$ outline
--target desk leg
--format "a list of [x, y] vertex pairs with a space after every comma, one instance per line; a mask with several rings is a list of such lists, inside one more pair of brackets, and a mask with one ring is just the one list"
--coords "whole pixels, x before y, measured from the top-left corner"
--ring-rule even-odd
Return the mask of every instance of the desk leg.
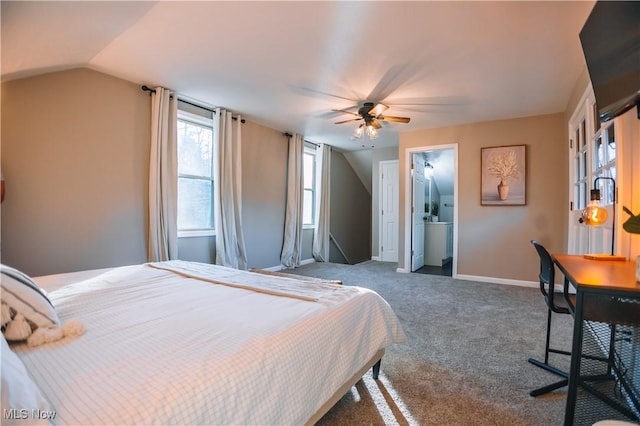
[[582, 355], [583, 327], [583, 314], [582, 310], [583, 302], [583, 293], [577, 289], [574, 317], [574, 326], [570, 368], [569, 375], [567, 398], [565, 412], [565, 417], [564, 426], [572, 426], [574, 422], [575, 407], [576, 403], [579, 377], [580, 373], [580, 363]]

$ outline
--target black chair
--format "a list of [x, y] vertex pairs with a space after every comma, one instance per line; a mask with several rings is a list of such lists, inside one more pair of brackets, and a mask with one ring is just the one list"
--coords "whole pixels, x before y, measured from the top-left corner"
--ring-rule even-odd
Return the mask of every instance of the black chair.
[[563, 350], [555, 349], [550, 347], [551, 329], [552, 314], [570, 314], [571, 312], [567, 306], [562, 295], [555, 292], [555, 267], [550, 254], [544, 247], [533, 239], [531, 242], [534, 246], [540, 258], [540, 272], [539, 277], [540, 285], [540, 289], [543, 295], [548, 309], [545, 350], [544, 362], [538, 360], [530, 357], [527, 361], [564, 379], [531, 391], [530, 395], [535, 397], [552, 391], [567, 385], [568, 383], [568, 373], [550, 365], [549, 362], [549, 354], [553, 353], [565, 355], [571, 355], [571, 353]]

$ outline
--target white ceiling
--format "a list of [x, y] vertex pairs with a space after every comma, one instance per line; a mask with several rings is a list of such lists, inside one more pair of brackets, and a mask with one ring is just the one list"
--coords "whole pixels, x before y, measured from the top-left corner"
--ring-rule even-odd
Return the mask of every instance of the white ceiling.
[[141, 84], [166, 86], [191, 99], [233, 110], [250, 120], [278, 130], [301, 133], [313, 141], [328, 143], [346, 151], [362, 149], [362, 142], [349, 140], [355, 124], [332, 124], [349, 116], [331, 112], [335, 109], [356, 109], [364, 101], [382, 102], [392, 105], [385, 114], [411, 117], [410, 124], [386, 123], [374, 145], [379, 148], [397, 146], [398, 132], [564, 111], [573, 86], [585, 66], [578, 35], [594, 3], [590, 1], [481, 2], [317, 1], [254, 2], [236, 1], [166, 2], [1, 2], [1, 68], [3, 81], [51, 71], [84, 66]]

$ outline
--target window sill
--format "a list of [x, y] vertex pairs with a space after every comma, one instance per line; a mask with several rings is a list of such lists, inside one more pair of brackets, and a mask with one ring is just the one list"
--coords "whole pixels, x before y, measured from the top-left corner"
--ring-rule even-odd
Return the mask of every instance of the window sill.
[[316, 225], [310, 224], [305, 224], [304, 226], [303, 224], [303, 229], [315, 229], [316, 227]]
[[216, 236], [215, 230], [186, 230], [184, 231], [178, 231], [178, 238], [204, 237]]

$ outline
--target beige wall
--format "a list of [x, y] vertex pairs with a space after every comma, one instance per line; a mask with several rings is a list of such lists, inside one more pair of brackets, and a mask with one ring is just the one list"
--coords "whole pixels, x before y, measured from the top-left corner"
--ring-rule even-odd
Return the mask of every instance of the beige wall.
[[[249, 268], [268, 268], [280, 265], [280, 257], [283, 241], [286, 194], [286, 182], [288, 147], [288, 141], [282, 132], [247, 121], [242, 126], [242, 217], [248, 265]], [[179, 259], [209, 263], [216, 263], [215, 237], [186, 237], [178, 239], [178, 255]], [[305, 238], [303, 251], [311, 257], [311, 239]]]
[[[2, 261], [33, 275], [48, 274], [145, 262], [148, 221], [148, 172], [150, 137], [150, 96], [139, 85], [88, 69], [76, 69], [2, 83], [2, 170], [6, 180], [7, 195], [1, 207]], [[243, 220], [249, 267], [273, 267], [279, 265], [283, 236], [286, 182], [287, 140], [281, 132], [246, 121], [243, 127]], [[179, 258], [215, 263], [215, 237], [179, 238]]]
[[2, 170], [5, 177], [7, 192], [2, 207], [2, 261], [33, 275], [47, 274], [144, 262], [146, 258], [146, 239], [148, 200], [147, 194], [150, 117], [149, 95], [141, 91], [138, 85], [86, 69], [79, 69], [2, 83]]
[[[1, 161], [7, 187], [7, 196], [1, 207], [1, 261], [36, 275], [146, 262], [147, 198], [150, 98], [138, 85], [87, 69], [78, 69], [2, 83]], [[406, 148], [459, 143], [459, 274], [536, 281], [537, 259], [529, 244], [531, 238], [539, 239], [553, 251], [564, 251], [566, 235], [566, 211], [568, 166], [566, 143], [567, 113], [425, 130], [401, 134], [400, 150], [374, 159], [374, 163], [399, 155], [401, 175], [401, 201], [404, 205]], [[271, 267], [279, 264], [286, 192], [286, 141], [281, 132], [247, 122], [244, 127], [243, 170], [243, 218], [250, 267]], [[525, 143], [528, 147], [527, 205], [522, 207], [480, 207], [480, 147]], [[640, 146], [640, 123], [633, 110], [624, 115], [625, 130], [621, 134], [622, 164], [619, 185], [621, 198], [636, 214], [640, 213], [638, 182]], [[214, 239], [180, 239], [180, 257], [189, 260], [211, 261], [215, 258]], [[619, 234], [624, 253], [637, 255], [640, 236]], [[571, 99], [579, 98], [589, 81], [584, 75], [577, 83]], [[303, 258], [310, 258], [311, 232], [306, 231]], [[400, 263], [404, 263], [404, 232], [400, 232]], [[628, 217], [620, 211], [620, 224]], [[373, 232], [373, 250], [378, 245]], [[378, 175], [374, 167], [374, 186]], [[403, 213], [400, 226], [405, 226]]]
[[288, 144], [288, 140], [282, 132], [252, 123], [246, 122], [242, 128], [243, 135], [242, 150], [242, 217], [248, 264], [249, 268], [266, 268], [280, 265], [280, 258], [283, 242], [286, 201]]
[[[405, 258], [405, 187], [407, 180], [406, 150], [411, 148], [458, 143], [458, 274], [479, 277], [491, 277], [521, 281], [537, 281], [539, 265], [537, 256], [529, 241], [533, 239], [539, 240], [551, 251], [562, 251], [566, 234], [565, 216], [567, 195], [567, 170], [566, 125], [563, 113], [424, 130], [400, 134], [399, 150], [400, 166], [400, 211], [399, 266], [403, 267]], [[527, 163], [526, 206], [480, 206], [480, 156], [482, 147], [516, 145], [527, 144]]]
[[[145, 262], [148, 221], [148, 174], [150, 135], [150, 97], [139, 85], [88, 69], [75, 69], [2, 83], [2, 158], [2, 170], [6, 179], [7, 195], [1, 206], [1, 261], [33, 275], [41, 275]], [[249, 267], [270, 268], [280, 264], [285, 215], [288, 142], [282, 132], [247, 121], [243, 126], [242, 177], [243, 226]], [[179, 259], [215, 263], [215, 236], [178, 239]], [[312, 230], [304, 230], [303, 260], [311, 258]], [[363, 245], [369, 250], [369, 233], [344, 241], [346, 247]], [[332, 217], [332, 225], [340, 229], [352, 219], [350, 215]], [[362, 215], [368, 219], [370, 202], [368, 198], [363, 204], [367, 211]], [[344, 235], [345, 239], [351, 238], [351, 231]], [[358, 188], [363, 185], [355, 178]]]
[[353, 169], [344, 155], [336, 150], [331, 150], [330, 202], [330, 232], [334, 239], [330, 244], [330, 261], [340, 263], [347, 261], [353, 265], [371, 259], [371, 195]]

